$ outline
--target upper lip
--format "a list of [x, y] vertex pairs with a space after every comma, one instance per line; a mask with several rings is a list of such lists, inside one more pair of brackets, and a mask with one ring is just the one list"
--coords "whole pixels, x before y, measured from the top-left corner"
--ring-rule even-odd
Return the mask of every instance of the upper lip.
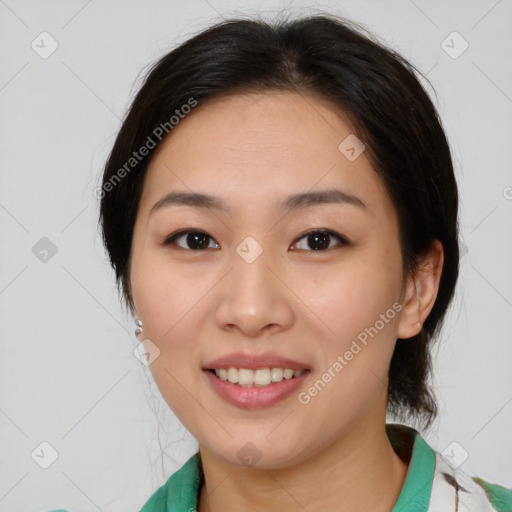
[[295, 370], [310, 370], [310, 365], [272, 353], [265, 353], [257, 355], [253, 355], [241, 352], [235, 352], [211, 361], [202, 368], [205, 370], [228, 368], [230, 367], [252, 369], [271, 368], [277, 367], [286, 369], [287, 368]]

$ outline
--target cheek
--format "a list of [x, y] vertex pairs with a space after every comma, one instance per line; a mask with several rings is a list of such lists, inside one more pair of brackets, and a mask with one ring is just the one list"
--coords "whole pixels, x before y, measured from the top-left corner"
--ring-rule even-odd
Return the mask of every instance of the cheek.
[[144, 248], [139, 251], [135, 247], [132, 262], [131, 284], [134, 301], [137, 311], [144, 324], [144, 333], [164, 342], [168, 337], [172, 337], [175, 328], [199, 302], [206, 289], [207, 275], [183, 265], [173, 264], [163, 251], [153, 251], [148, 248]]
[[[313, 312], [317, 314], [325, 325], [325, 329], [332, 334], [325, 339], [334, 339], [347, 341], [351, 340], [366, 328], [374, 325], [376, 321], [392, 307], [399, 297], [401, 286], [401, 264], [400, 253], [394, 248], [390, 247], [379, 254], [376, 250], [358, 254], [338, 266], [330, 268], [328, 273], [322, 276], [317, 275], [309, 280], [309, 284], [302, 288], [301, 296], [309, 298], [305, 301]], [[395, 318], [394, 309], [387, 316]], [[385, 326], [393, 325], [395, 321], [391, 321]]]
[[317, 378], [305, 392], [301, 404], [306, 403], [312, 417], [321, 417], [323, 409], [329, 404], [330, 415], [337, 420], [332, 422], [329, 428], [334, 431], [344, 425], [345, 420], [355, 415], [363, 414], [374, 405], [374, 401], [385, 396], [388, 370], [396, 339], [396, 327], [401, 307], [398, 301], [401, 282], [401, 258], [399, 250], [390, 247], [379, 255], [375, 250], [370, 258], [361, 254], [321, 280], [317, 279], [311, 289], [309, 307], [321, 317], [323, 328], [315, 334], [322, 357]]
[[[193, 399], [197, 376], [200, 370], [204, 347], [198, 342], [204, 338], [204, 331], [208, 326], [207, 319], [211, 317], [213, 292], [220, 277], [216, 275], [213, 268], [208, 269], [192, 264], [174, 263], [160, 251], [151, 252], [149, 249], [138, 254], [134, 253], [133, 268], [132, 289], [138, 313], [143, 321], [144, 337], [150, 339], [158, 348], [160, 352], [158, 357], [150, 366], [154, 380], [168, 404], [177, 413], [194, 414], [189, 402]], [[180, 421], [189, 423], [187, 417], [179, 417]]]
[[325, 403], [337, 404], [332, 410], [345, 411], [339, 418], [341, 425], [343, 414], [349, 410], [361, 412], [374, 401], [377, 396], [381, 397], [385, 393], [388, 371], [396, 340], [396, 329], [401, 305], [396, 301], [399, 297], [401, 281], [401, 258], [399, 249], [389, 247], [384, 252], [368, 251], [367, 256], [362, 254], [325, 278], [315, 296], [316, 304], [311, 306], [314, 311], [319, 311], [323, 321], [331, 330], [318, 333], [318, 339], [322, 347], [322, 367], [320, 371], [331, 384], [327, 385], [322, 398], [313, 405], [313, 410]]
[[155, 253], [134, 250], [131, 287], [137, 312], [143, 321], [144, 337], [149, 339], [159, 348], [160, 354], [149, 367], [155, 382], [169, 406], [184, 424], [194, 424], [195, 415], [200, 413], [190, 404], [194, 403], [195, 369], [200, 369], [201, 353], [197, 341], [200, 337], [201, 319], [207, 312], [204, 295], [214, 285], [208, 283], [208, 277], [204, 273], [187, 271], [184, 266], [172, 265]]

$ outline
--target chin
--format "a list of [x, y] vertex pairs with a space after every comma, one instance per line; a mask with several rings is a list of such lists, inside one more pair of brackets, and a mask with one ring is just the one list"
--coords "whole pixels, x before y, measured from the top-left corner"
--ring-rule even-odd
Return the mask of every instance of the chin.
[[254, 435], [253, 441], [247, 439], [242, 441], [236, 440], [223, 447], [215, 446], [215, 449], [208, 448], [215, 456], [221, 458], [228, 464], [238, 466], [239, 468], [268, 470], [283, 469], [300, 462], [304, 459], [304, 450], [297, 447], [283, 445], [282, 440], [273, 440], [272, 442], [263, 435], [259, 442]]

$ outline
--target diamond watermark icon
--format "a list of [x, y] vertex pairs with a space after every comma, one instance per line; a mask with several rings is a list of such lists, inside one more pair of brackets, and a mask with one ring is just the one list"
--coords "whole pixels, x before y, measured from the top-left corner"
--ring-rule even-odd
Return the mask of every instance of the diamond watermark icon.
[[150, 339], [146, 339], [140, 342], [133, 352], [134, 356], [145, 366], [150, 366], [160, 355], [160, 350]]
[[248, 441], [237, 453], [237, 457], [245, 466], [250, 467], [254, 466], [257, 462], [261, 459], [262, 455], [261, 451], [252, 443]]
[[460, 33], [454, 31], [447, 36], [441, 43], [441, 48], [453, 59], [457, 59], [468, 49], [469, 45], [467, 41], [463, 37]]
[[248, 236], [237, 246], [236, 251], [239, 255], [245, 261], [249, 264], [253, 262], [262, 254], [263, 250], [262, 246], [251, 236]]
[[56, 51], [59, 46], [58, 42], [47, 32], [43, 31], [33, 40], [31, 44], [31, 48], [43, 59], [47, 59]]
[[338, 149], [349, 161], [355, 161], [365, 150], [365, 146], [363, 142], [354, 134], [350, 134], [339, 144]]
[[56, 254], [58, 250], [56, 245], [47, 237], [42, 237], [32, 248], [32, 252], [41, 262], [46, 263]]
[[43, 469], [49, 468], [57, 459], [59, 455], [58, 453], [52, 445], [46, 441], [43, 441], [32, 451], [31, 456], [34, 461]]
[[457, 442], [453, 441], [442, 451], [441, 456], [453, 469], [457, 468], [465, 462], [469, 456], [468, 452]]
[[468, 252], [468, 249], [465, 243], [461, 241], [459, 241], [459, 256], [461, 260]]

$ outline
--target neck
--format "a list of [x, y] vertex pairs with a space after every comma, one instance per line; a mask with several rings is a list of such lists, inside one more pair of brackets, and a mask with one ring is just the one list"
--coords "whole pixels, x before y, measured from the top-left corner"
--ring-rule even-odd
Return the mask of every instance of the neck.
[[374, 420], [365, 424], [358, 424], [343, 434], [338, 441], [298, 464], [280, 469], [241, 468], [228, 463], [200, 445], [205, 482], [200, 494], [198, 512], [254, 511], [263, 509], [269, 512], [297, 509], [312, 512], [331, 510], [342, 512], [356, 512], [370, 509], [376, 512], [390, 512], [397, 500], [404, 483], [409, 463], [402, 461], [394, 451], [385, 432], [385, 421], [378, 422]]

